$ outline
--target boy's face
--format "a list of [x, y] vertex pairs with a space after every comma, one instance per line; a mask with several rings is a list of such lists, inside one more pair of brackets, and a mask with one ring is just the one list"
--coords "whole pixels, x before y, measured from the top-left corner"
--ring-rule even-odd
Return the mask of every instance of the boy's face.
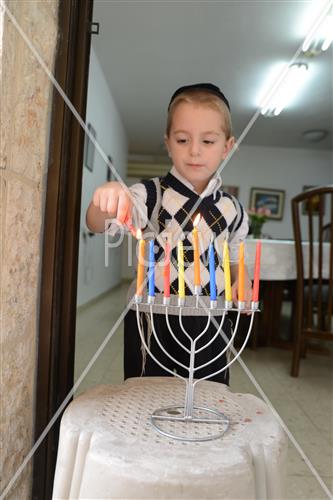
[[178, 172], [192, 184], [198, 193], [202, 193], [211, 178], [221, 163], [227, 156], [234, 144], [234, 136], [227, 140], [223, 129], [224, 123], [220, 112], [209, 107], [195, 104], [182, 102], [176, 108], [173, 115], [169, 138], [165, 136], [165, 143], [172, 159], [174, 165]]

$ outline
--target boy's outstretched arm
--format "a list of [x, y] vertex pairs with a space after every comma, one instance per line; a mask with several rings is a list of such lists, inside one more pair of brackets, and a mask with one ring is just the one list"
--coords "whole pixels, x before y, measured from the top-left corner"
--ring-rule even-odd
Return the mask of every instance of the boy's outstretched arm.
[[116, 218], [123, 224], [127, 218], [131, 218], [132, 208], [132, 203], [128, 189], [123, 188], [119, 182], [108, 182], [96, 189], [91, 202], [86, 213], [86, 224], [90, 231], [101, 233], [105, 231], [105, 220], [111, 218]]

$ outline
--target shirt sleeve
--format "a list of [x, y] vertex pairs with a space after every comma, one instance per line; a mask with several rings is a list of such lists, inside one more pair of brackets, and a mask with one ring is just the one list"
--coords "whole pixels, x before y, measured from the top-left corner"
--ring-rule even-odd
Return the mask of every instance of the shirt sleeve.
[[[146, 188], [143, 183], [136, 183], [129, 187], [129, 190], [132, 196], [133, 205], [132, 212], [132, 222], [135, 228], [143, 229], [147, 224], [147, 192]], [[114, 236], [118, 231], [124, 228], [116, 219], [112, 219], [112, 221], [109, 225], [106, 231], [110, 236]]]
[[243, 206], [238, 200], [234, 199], [237, 212], [233, 229], [230, 234], [229, 243], [230, 263], [238, 263], [239, 250], [239, 246], [241, 242], [245, 240], [249, 230], [249, 220], [248, 215]]

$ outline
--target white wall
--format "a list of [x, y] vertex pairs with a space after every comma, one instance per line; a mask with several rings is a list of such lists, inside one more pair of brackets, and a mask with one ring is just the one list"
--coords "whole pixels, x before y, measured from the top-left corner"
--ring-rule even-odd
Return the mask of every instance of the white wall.
[[[106, 182], [107, 168], [103, 159], [96, 149], [93, 173], [84, 167], [83, 172], [80, 243], [79, 252], [78, 289], [77, 305], [79, 306], [91, 300], [116, 285], [121, 280], [121, 248], [109, 250], [109, 264], [105, 268], [104, 236], [100, 235], [84, 238], [83, 234], [88, 232], [85, 221], [85, 214], [95, 189], [102, 184]], [[105, 153], [113, 158], [114, 165], [121, 177], [126, 178], [128, 145], [127, 136], [120, 116], [107, 83], [97, 56], [91, 48], [88, 89], [87, 111], [86, 122], [92, 124], [97, 134], [97, 141]]]
[[271, 188], [285, 190], [285, 201], [282, 221], [267, 221], [264, 226], [264, 232], [275, 238], [283, 238], [288, 239], [293, 238], [290, 202], [291, 198], [302, 191], [304, 185], [316, 185], [332, 183], [333, 179], [332, 152], [305, 149], [285, 148], [276, 148], [249, 146], [241, 145], [239, 149], [233, 156], [222, 173], [223, 184], [239, 185], [239, 198], [247, 210], [249, 206], [250, 192], [251, 187]]

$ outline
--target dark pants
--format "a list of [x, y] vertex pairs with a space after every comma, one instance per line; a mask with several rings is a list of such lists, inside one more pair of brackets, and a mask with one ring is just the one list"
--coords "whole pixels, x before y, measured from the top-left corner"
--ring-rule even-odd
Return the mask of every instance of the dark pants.
[[[171, 374], [158, 365], [147, 352], [144, 372], [142, 374], [142, 360], [141, 340], [137, 324], [136, 311], [130, 310], [125, 317], [124, 326], [124, 378], [144, 376], [171, 376]], [[190, 356], [172, 337], [167, 327], [165, 315], [161, 314], [154, 314], [154, 326], [160, 342], [167, 352], [184, 365], [189, 367]], [[150, 348], [152, 353], [161, 363], [172, 371], [176, 371], [180, 376], [188, 377], [188, 371], [170, 359], [160, 348], [153, 334], [150, 338]], [[195, 368], [211, 360], [221, 352], [226, 345], [220, 333], [214, 341], [206, 348], [195, 355]], [[183, 327], [194, 340], [206, 326], [208, 317], [183, 316]], [[227, 364], [227, 351], [211, 364], [194, 372], [194, 378], [198, 379], [214, 373]], [[170, 325], [175, 335], [186, 348], [190, 349], [190, 341], [182, 331], [179, 325], [179, 320], [178, 316], [169, 315]], [[207, 343], [216, 333], [216, 328], [211, 321], [208, 329], [196, 344], [196, 350]], [[208, 379], [229, 385], [229, 368]], [[232, 333], [232, 323], [226, 316], [223, 326], [223, 332], [229, 340]], [[147, 340], [147, 323], [146, 314], [140, 312], [145, 336]], [[221, 321], [221, 317], [214, 317], [219, 325]]]

